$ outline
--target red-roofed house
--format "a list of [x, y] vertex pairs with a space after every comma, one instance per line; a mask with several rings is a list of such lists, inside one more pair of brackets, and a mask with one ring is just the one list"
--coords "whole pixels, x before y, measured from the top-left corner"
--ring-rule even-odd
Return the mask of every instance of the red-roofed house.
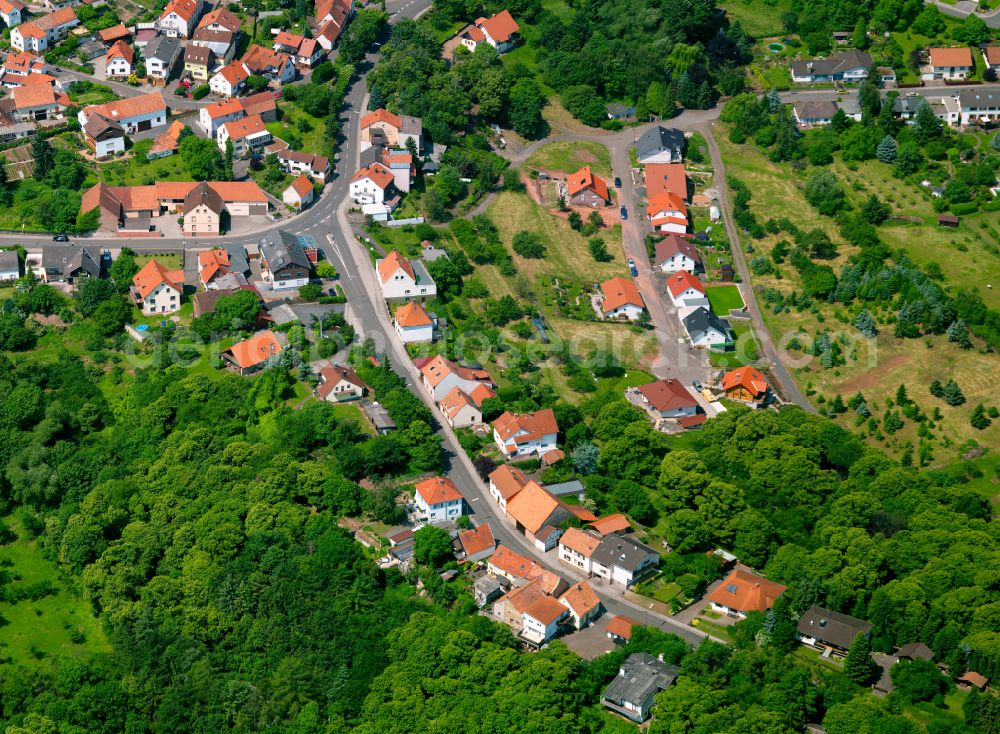
[[436, 476], [416, 484], [414, 498], [416, 506], [427, 518], [428, 522], [435, 523], [454, 520], [463, 514], [463, 498], [457, 487], [452, 480], [446, 477]]
[[22, 14], [26, 9], [26, 5], [17, 0], [0, 0], [0, 17], [8, 28], [13, 28], [19, 25], [22, 21]]
[[594, 208], [599, 208], [610, 204], [610, 197], [607, 184], [592, 172], [588, 165], [567, 177], [567, 193], [570, 204], [577, 206], [586, 206]]
[[439, 402], [438, 406], [447, 422], [454, 428], [476, 425], [482, 422], [482, 414], [481, 409], [467, 393], [463, 391], [460, 387], [456, 386]]
[[654, 230], [679, 234], [685, 234], [688, 227], [687, 210], [684, 201], [678, 195], [668, 192], [663, 192], [650, 198], [646, 210]]
[[644, 302], [633, 280], [618, 276], [601, 284], [602, 298], [601, 308], [605, 319], [620, 319], [635, 320], [639, 319], [645, 310]]
[[644, 180], [646, 188], [646, 196], [651, 201], [656, 197], [664, 193], [671, 193], [683, 201], [689, 201], [689, 190], [685, 167], [682, 163], [652, 163], [644, 166]]
[[11, 29], [10, 36], [10, 45], [18, 51], [28, 51], [40, 55], [56, 42], [66, 37], [71, 29], [77, 26], [80, 22], [73, 7], [66, 6], [47, 14], [38, 16], [33, 20], [21, 24]]
[[733, 400], [754, 405], [758, 405], [766, 401], [769, 395], [769, 384], [760, 372], [750, 367], [744, 366], [727, 372], [722, 378], [721, 385], [726, 397]]
[[234, 155], [238, 157], [245, 157], [259, 152], [269, 143], [273, 140], [272, 134], [266, 127], [260, 115], [252, 115], [223, 123], [218, 129], [216, 135], [216, 142], [221, 151], [225, 152], [228, 140], [232, 142]]
[[376, 261], [376, 270], [384, 300], [393, 301], [414, 299], [433, 298], [436, 294], [436, 286], [426, 269], [420, 261], [410, 262], [397, 251], [393, 250], [384, 258]]
[[171, 37], [188, 37], [195, 28], [202, 11], [202, 5], [200, 0], [171, 0], [160, 15], [158, 22], [159, 28]]
[[319, 376], [320, 382], [313, 392], [318, 398], [331, 402], [341, 402], [358, 399], [364, 396], [367, 386], [351, 368], [339, 365], [331, 365], [320, 369]]
[[501, 544], [490, 558], [487, 567], [488, 572], [492, 575], [506, 579], [515, 585], [524, 581], [537, 581], [542, 592], [549, 595], [560, 595], [567, 587], [566, 582], [558, 575], [537, 564], [532, 560], [515, 552]]
[[252, 74], [262, 76], [269, 80], [274, 85], [279, 86], [294, 80], [297, 72], [292, 58], [288, 55], [255, 44], [250, 46], [239, 62]]
[[350, 196], [355, 203], [363, 205], [376, 204], [380, 205], [387, 204], [393, 197], [395, 191], [394, 176], [390, 169], [380, 163], [373, 163], [370, 165], [359, 169], [352, 178], [350, 185]]
[[494, 441], [506, 458], [523, 458], [535, 455], [540, 456], [549, 451], [556, 449], [558, 427], [552, 409], [543, 409], [532, 413], [516, 414], [506, 411], [498, 418], [492, 422]]
[[930, 63], [933, 79], [964, 79], [972, 72], [974, 65], [970, 48], [966, 46], [954, 48], [932, 47], [929, 52]]
[[432, 395], [435, 401], [439, 401], [447, 395], [453, 387], [458, 386], [467, 394], [473, 396], [482, 384], [490, 388], [496, 387], [487, 370], [459, 366], [440, 355], [436, 355], [420, 367], [423, 384]]
[[269, 330], [265, 330], [256, 333], [251, 337], [235, 344], [221, 353], [221, 357], [229, 363], [230, 368], [242, 375], [250, 374], [264, 368], [272, 358], [281, 353], [289, 345], [285, 333], [275, 333]]
[[521, 532], [541, 550], [546, 551], [555, 547], [561, 535], [559, 528], [562, 522], [572, 517], [568, 507], [534, 481], [528, 481], [525, 485], [507, 504], [506, 515], [514, 521], [516, 529]]
[[580, 581], [573, 585], [559, 598], [559, 602], [569, 609], [573, 625], [577, 630], [584, 629], [603, 614], [604, 608], [599, 598], [587, 581]]
[[698, 413], [699, 406], [696, 400], [682, 383], [677, 379], [661, 379], [656, 381], [638, 386], [636, 391], [648, 411], [656, 418], [679, 418], [683, 416], [692, 416]]
[[422, 127], [422, 119], [404, 115], [396, 115], [380, 108], [363, 116], [360, 122], [360, 138], [363, 150], [375, 144], [397, 149], [407, 149], [407, 140], [413, 140], [419, 154], [421, 149]]
[[698, 278], [687, 271], [678, 271], [671, 274], [666, 281], [668, 291], [675, 306], [680, 307], [695, 307], [708, 305], [704, 286]]
[[127, 77], [132, 73], [133, 67], [134, 53], [131, 47], [125, 41], [119, 40], [111, 46], [106, 54], [106, 62], [105, 77], [109, 79], [114, 78], [123, 78]]
[[559, 630], [559, 625], [570, 614], [567, 607], [554, 599], [544, 596], [529, 604], [522, 614], [522, 626], [520, 637], [528, 642], [539, 646], [544, 644], [556, 636]]
[[300, 174], [284, 191], [282, 197], [284, 203], [288, 206], [296, 210], [303, 210], [309, 206], [313, 201], [315, 196], [313, 182], [304, 174]]
[[608, 623], [606, 630], [607, 636], [616, 644], [623, 644], [627, 642], [631, 639], [633, 628], [640, 624], [629, 617], [621, 616], [614, 616]]
[[224, 67], [210, 79], [209, 85], [213, 93], [226, 97], [234, 97], [240, 93], [250, 75], [249, 71], [240, 61], [233, 61]]
[[519, 26], [506, 9], [489, 18], [478, 17], [473, 24], [465, 28], [460, 34], [462, 44], [466, 47], [473, 52], [479, 43], [485, 42], [494, 47], [500, 55], [512, 49], [516, 43]]
[[280, 31], [275, 38], [274, 50], [290, 55], [297, 66], [311, 68], [324, 56], [324, 50], [318, 40], [305, 37], [285, 31]]
[[623, 514], [619, 513], [614, 514], [608, 515], [588, 524], [588, 527], [602, 535], [631, 533], [632, 527], [627, 517]]
[[671, 234], [656, 243], [654, 255], [656, 265], [664, 272], [688, 271], [692, 273], [696, 273], [704, 270], [702, 259], [694, 244], [685, 238], [675, 234]]
[[432, 342], [434, 338], [434, 321], [421, 304], [415, 301], [410, 301], [396, 309], [393, 320], [394, 327], [401, 340], [404, 344], [413, 343], [425, 343]]
[[717, 588], [706, 596], [713, 610], [734, 617], [745, 618], [750, 611], [765, 612], [771, 608], [775, 600], [783, 594], [787, 587], [742, 569], [738, 568], [728, 575]]
[[507, 504], [529, 481], [523, 471], [515, 466], [507, 464], [503, 464], [489, 474], [489, 490], [491, 495], [506, 515]]
[[150, 260], [133, 278], [131, 292], [134, 300], [141, 308], [144, 314], [148, 315], [174, 312], [180, 309], [183, 290], [184, 274], [182, 270], [169, 271], [155, 260]]
[[1000, 72], [1000, 46], [988, 46], [982, 49], [982, 53], [986, 66], [994, 71]]
[[559, 541], [559, 548], [558, 555], [561, 560], [580, 569], [589, 570], [589, 559], [600, 543], [600, 537], [579, 528], [569, 527], [562, 535]]
[[459, 540], [465, 555], [465, 562], [475, 562], [486, 559], [494, 553], [496, 546], [496, 542], [489, 523], [485, 523], [476, 528], [460, 532]]

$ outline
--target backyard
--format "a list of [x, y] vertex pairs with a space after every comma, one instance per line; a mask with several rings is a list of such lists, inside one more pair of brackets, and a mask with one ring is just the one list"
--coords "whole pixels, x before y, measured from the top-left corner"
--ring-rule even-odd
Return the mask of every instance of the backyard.
[[732, 310], [742, 309], [745, 306], [737, 285], [718, 285], [706, 289], [706, 293], [711, 304], [713, 311], [717, 314], [724, 317]]
[[607, 179], [611, 177], [610, 153], [604, 145], [591, 141], [579, 142], [555, 142], [544, 145], [529, 157], [525, 164], [526, 168], [572, 173], [585, 166], [590, 166], [594, 173]]

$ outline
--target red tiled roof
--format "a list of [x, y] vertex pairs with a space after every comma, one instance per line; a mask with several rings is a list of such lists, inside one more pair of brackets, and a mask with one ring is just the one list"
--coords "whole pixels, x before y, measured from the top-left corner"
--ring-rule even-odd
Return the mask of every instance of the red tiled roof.
[[679, 253], [685, 255], [696, 263], [701, 263], [702, 261], [696, 247], [688, 240], [676, 234], [670, 234], [655, 244], [655, 257], [657, 264], [662, 263], [674, 255]]
[[187, 22], [192, 20], [199, 7], [200, 3], [196, 0], [172, 0], [165, 8], [160, 17], [161, 19], [173, 12]]
[[248, 339], [233, 345], [226, 351], [230, 353], [239, 367], [244, 369], [258, 365], [263, 363], [272, 356], [282, 351], [282, 346], [275, 334], [269, 330], [259, 332]]
[[546, 593], [550, 594], [554, 593], [565, 583], [560, 576], [551, 572], [527, 558], [500, 544], [489, 560], [489, 564], [502, 573], [510, 577], [531, 580], [537, 580], [540, 588]]
[[204, 108], [209, 118], [214, 119], [235, 114], [241, 114], [245, 111], [242, 101], [236, 98], [232, 98], [219, 101], [208, 105]]
[[377, 187], [384, 190], [393, 182], [394, 177], [390, 170], [380, 163], [376, 162], [357, 171], [352, 178], [352, 182], [367, 178], [373, 182]]
[[238, 61], [233, 61], [221, 69], [219, 73], [231, 86], [235, 86], [244, 81], [250, 76], [249, 72], [244, 67], [242, 63]]
[[987, 63], [991, 65], [1000, 65], [1000, 46], [990, 46], [985, 49], [985, 55]]
[[53, 87], [49, 85], [32, 84], [14, 88], [12, 92], [12, 96], [16, 110], [23, 110], [38, 107], [50, 106], [60, 104], [62, 95], [57, 95]]
[[198, 24], [198, 28], [205, 28], [214, 24], [220, 25], [228, 31], [235, 33], [240, 30], [241, 25], [239, 17], [224, 7], [219, 7], [212, 10], [205, 15]]
[[645, 397], [650, 406], [657, 411], [673, 410], [696, 406], [697, 402], [684, 385], [678, 379], [661, 379], [650, 383], [638, 386], [637, 390]]
[[385, 283], [401, 268], [411, 279], [415, 279], [415, 275], [412, 266], [409, 261], [396, 250], [392, 250], [386, 257], [379, 261], [377, 269], [381, 282]]
[[564, 532], [559, 541], [559, 544], [577, 552], [588, 559], [591, 556], [602, 540], [578, 528], [570, 527]]
[[469, 394], [469, 396], [477, 407], [481, 407], [485, 399], [497, 397], [496, 393], [487, 385], [483, 383], [479, 383]]
[[550, 624], [567, 612], [566, 607], [550, 597], [544, 596], [532, 602], [522, 613], [546, 625]]
[[389, 124], [397, 129], [401, 127], [401, 118], [397, 115], [393, 114], [382, 108], [380, 108], [362, 117], [360, 124], [360, 129], [365, 129], [377, 122], [383, 122]]
[[346, 381], [364, 390], [368, 387], [360, 378], [354, 370], [348, 367], [337, 365], [330, 365], [321, 369], [319, 375], [321, 382], [316, 389], [317, 396], [324, 399], [331, 393], [339, 382]]
[[[506, 411], [490, 424], [505, 443], [512, 440], [516, 443], [521, 443], [539, 438], [545, 435], [557, 433], [558, 429], [553, 409], [543, 409], [532, 413], [516, 414]], [[517, 436], [521, 431], [523, 435]]]
[[422, 305], [416, 301], [411, 301], [398, 308], [395, 313], [395, 319], [398, 324], [403, 327], [414, 327], [427, 326], [433, 323], [430, 317]]
[[459, 534], [460, 542], [467, 556], [472, 556], [480, 553], [488, 549], [491, 550], [495, 548], [496, 543], [489, 524], [485, 523], [474, 529], [464, 531]]
[[489, 478], [505, 500], [509, 500], [519, 492], [528, 482], [527, 478], [521, 469], [511, 465], [505, 464], [499, 467], [489, 474]]
[[708, 600], [731, 609], [743, 612], [759, 611], [764, 612], [770, 609], [776, 599], [784, 593], [787, 587], [741, 569], [736, 569], [727, 576], [715, 590], [706, 596]]
[[106, 60], [108, 61], [120, 57], [125, 59], [130, 64], [132, 64], [134, 56], [133, 49], [124, 40], [118, 40], [110, 47], [106, 55]]
[[530, 481], [507, 503], [507, 514], [528, 531], [533, 534], [537, 533], [548, 521], [551, 516], [560, 505], [557, 499], [534, 481]]
[[668, 191], [664, 191], [657, 195], [649, 197], [649, 203], [646, 209], [647, 214], [652, 217], [664, 211], [678, 211], [682, 213], [686, 216], [687, 209], [683, 199], [677, 195]]
[[603, 299], [602, 307], [605, 313], [611, 312], [625, 305], [633, 305], [644, 309], [644, 302], [633, 280], [618, 276], [601, 284]]
[[438, 354], [420, 367], [422, 375], [432, 388], [441, 382], [447, 375], [454, 373], [464, 380], [493, 383], [489, 374], [486, 370], [474, 368], [461, 367]]
[[230, 264], [229, 255], [227, 251], [223, 249], [215, 249], [199, 253], [198, 259], [201, 270], [200, 276], [203, 283], [207, 284], [218, 274], [228, 273]]
[[415, 484], [415, 492], [429, 505], [444, 503], [464, 499], [454, 483], [450, 478], [437, 476]]
[[262, 119], [259, 115], [254, 115], [223, 123], [231, 140], [241, 140], [251, 136], [266, 132], [266, 128]]
[[678, 163], [669, 163], [667, 164], [647, 164], [644, 168], [644, 177], [647, 197], [650, 201], [664, 193], [670, 193], [683, 201], [687, 199], [688, 192], [685, 165]]
[[310, 179], [304, 174], [300, 174], [289, 186], [300, 198], [306, 198], [313, 190], [313, 185]]
[[127, 38], [130, 34], [129, 30], [123, 24], [119, 24], [112, 27], [101, 30], [97, 33], [99, 38], [106, 43], [109, 43], [121, 39]]
[[454, 419], [459, 413], [463, 407], [476, 407], [471, 398], [459, 387], [455, 386], [438, 404], [441, 411], [448, 419]]
[[121, 99], [102, 104], [84, 107], [84, 111], [87, 116], [94, 114], [100, 114], [110, 119], [118, 121], [152, 113], [161, 110], [166, 111], [167, 107], [161, 93], [157, 91], [133, 97]]
[[744, 366], [737, 368], [726, 373], [722, 379], [722, 387], [724, 391], [728, 392], [739, 387], [744, 388], [756, 397], [764, 396], [768, 390], [768, 382], [761, 373], [751, 367]]
[[639, 626], [640, 623], [625, 616], [615, 616], [609, 622], [606, 629], [607, 633], [627, 640], [631, 639], [633, 626]]
[[164, 283], [183, 294], [183, 285], [184, 275], [183, 271], [169, 271], [155, 260], [150, 260], [133, 278], [133, 284], [137, 289], [141, 298], [145, 298], [158, 286]]
[[593, 190], [596, 194], [606, 201], [610, 200], [607, 185], [604, 181], [593, 173], [588, 165], [567, 177], [567, 192], [571, 197], [585, 189]]
[[480, 18], [476, 20], [476, 25], [482, 28], [496, 43], [503, 43], [509, 41], [511, 37], [519, 31], [519, 26], [513, 18], [508, 10], [505, 9], [490, 18]]
[[616, 513], [600, 518], [596, 521], [588, 525], [602, 536], [631, 530], [631, 525], [626, 516], [620, 513]]
[[932, 67], [971, 67], [973, 64], [971, 50], [967, 47], [947, 48], [935, 47], [930, 49], [930, 62]]
[[705, 288], [701, 281], [695, 276], [689, 272], [682, 270], [671, 274], [667, 279], [667, 287], [671, 294], [675, 298], [686, 291], [692, 289], [703, 295], [705, 294]]
[[601, 605], [601, 601], [590, 585], [587, 581], [580, 581], [569, 588], [560, 598], [560, 602], [566, 606], [578, 617], [583, 617], [597, 608]]

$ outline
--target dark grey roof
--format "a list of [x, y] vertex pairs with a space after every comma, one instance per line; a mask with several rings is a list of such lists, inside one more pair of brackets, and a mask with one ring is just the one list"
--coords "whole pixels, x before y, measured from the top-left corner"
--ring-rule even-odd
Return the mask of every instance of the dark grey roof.
[[1000, 87], [992, 86], [994, 87], [981, 87], [976, 89], [959, 91], [958, 95], [959, 103], [963, 109], [968, 108], [976, 109], [983, 108], [1000, 108]]
[[608, 114], [616, 116], [630, 116], [636, 114], [636, 106], [626, 106], [619, 103], [611, 103], [605, 106]]
[[605, 566], [614, 566], [634, 572], [650, 554], [658, 555], [655, 550], [634, 539], [616, 535], [609, 535], [602, 538], [601, 542], [591, 555], [591, 560], [600, 563]]
[[832, 101], [801, 101], [793, 103], [795, 113], [799, 120], [809, 120], [816, 119], [821, 120], [828, 119], [832, 119], [838, 108], [836, 103]]
[[895, 99], [892, 109], [893, 113], [900, 115], [904, 114], [915, 115], [921, 106], [925, 104], [929, 104], [928, 100], [922, 96], [900, 96]]
[[229, 258], [229, 266], [230, 272], [239, 273], [245, 276], [251, 275], [251, 269], [245, 248], [241, 245], [236, 243], [228, 243], [224, 246]]
[[160, 35], [156, 37], [145, 46], [143, 53], [145, 59], [155, 58], [166, 61], [173, 60], [180, 51], [180, 45], [178, 39], [167, 36]]
[[800, 617], [797, 627], [799, 633], [836, 646], [844, 649], [848, 649], [856, 636], [868, 632], [873, 628], [871, 623], [837, 612], [817, 606], [813, 606]]
[[867, 69], [872, 66], [872, 58], [868, 53], [856, 50], [850, 50], [834, 54], [827, 58], [807, 59], [797, 59], [792, 64], [792, 70], [793, 76], [824, 76], [840, 74], [852, 69], [861, 68]]
[[81, 270], [91, 277], [100, 277], [101, 269], [99, 261], [93, 257], [87, 248], [76, 246], [46, 246], [43, 250], [43, 268], [50, 273], [63, 276]]
[[915, 659], [921, 659], [929, 661], [933, 659], [934, 655], [932, 650], [927, 646], [922, 643], [917, 642], [913, 643], [909, 643], [903, 646], [896, 652], [896, 656], [900, 658]]
[[125, 133], [121, 125], [115, 120], [106, 117], [98, 113], [94, 113], [89, 116], [84, 127], [85, 132], [94, 140], [100, 140], [120, 137], [124, 137]]
[[576, 494], [584, 492], [584, 486], [580, 480], [570, 480], [570, 481], [554, 484], [545, 485], [544, 489], [550, 493], [557, 496], [569, 494]]
[[725, 320], [720, 318], [713, 312], [702, 306], [700, 306], [683, 319], [685, 327], [689, 334], [699, 333], [703, 333], [711, 330], [715, 330], [727, 335], [731, 333], [730, 325]]
[[20, 260], [18, 252], [15, 250], [4, 250], [0, 252], [0, 271], [6, 272], [9, 271], [20, 271]]
[[672, 150], [677, 157], [682, 155], [685, 143], [684, 134], [679, 130], [672, 128], [666, 128], [662, 126], [656, 126], [647, 131], [636, 141], [636, 148], [637, 156], [640, 160], [666, 150]]
[[311, 264], [297, 236], [284, 230], [277, 230], [277, 237], [269, 236], [260, 240], [259, 247], [261, 255], [267, 263], [269, 269], [274, 272], [291, 265], [295, 265], [311, 270]]
[[361, 407], [364, 413], [378, 430], [392, 430], [396, 428], [396, 424], [392, 419], [384, 406], [373, 403], [363, 403]]
[[401, 115], [400, 133], [401, 132], [409, 135], [422, 136], [422, 120], [421, 118], [404, 115]]
[[362, 168], [368, 167], [374, 163], [382, 161], [382, 153], [384, 149], [381, 145], [372, 145], [360, 152], [359, 167]]
[[604, 690], [603, 698], [620, 707], [626, 702], [641, 706], [651, 695], [660, 690], [664, 690], [671, 685], [681, 672], [677, 666], [668, 664], [646, 653], [633, 653], [623, 662], [618, 674]]
[[481, 595], [486, 596], [499, 592], [501, 588], [501, 586], [497, 578], [487, 575], [483, 575], [475, 581], [474, 586], [475, 590]]

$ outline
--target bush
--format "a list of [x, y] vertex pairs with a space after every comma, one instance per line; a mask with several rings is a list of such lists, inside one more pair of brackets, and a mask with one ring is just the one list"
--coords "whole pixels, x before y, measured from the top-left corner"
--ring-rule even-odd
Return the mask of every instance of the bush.
[[545, 248], [537, 233], [526, 231], [520, 231], [514, 235], [512, 246], [514, 251], [522, 257], [534, 259], [541, 259], [545, 254]]
[[203, 84], [194, 88], [191, 92], [191, 97], [195, 100], [199, 100], [207, 96], [211, 90], [208, 84]]
[[973, 213], [979, 209], [979, 205], [975, 202], [964, 202], [958, 203], [951, 204], [949, 208], [954, 215], [965, 215]]

